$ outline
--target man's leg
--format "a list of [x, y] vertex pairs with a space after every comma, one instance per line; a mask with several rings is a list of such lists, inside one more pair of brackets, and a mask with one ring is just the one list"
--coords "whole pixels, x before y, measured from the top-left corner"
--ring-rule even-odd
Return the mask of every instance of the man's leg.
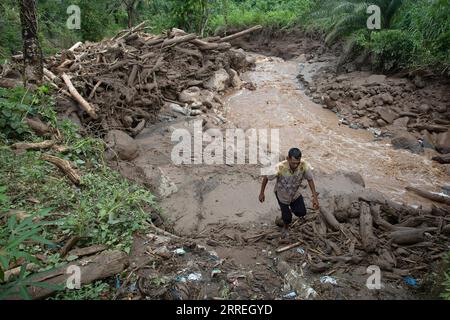
[[301, 195], [289, 205], [295, 215], [299, 217], [303, 217], [306, 215], [307, 211], [305, 206], [304, 199], [302, 195]]
[[283, 229], [282, 231], [283, 237], [288, 235], [288, 227], [289, 225], [292, 221], [292, 215], [291, 210], [288, 205], [281, 202], [280, 201], [278, 198], [277, 194], [275, 193], [277, 199], [281, 210], [283, 223], [284, 223]]

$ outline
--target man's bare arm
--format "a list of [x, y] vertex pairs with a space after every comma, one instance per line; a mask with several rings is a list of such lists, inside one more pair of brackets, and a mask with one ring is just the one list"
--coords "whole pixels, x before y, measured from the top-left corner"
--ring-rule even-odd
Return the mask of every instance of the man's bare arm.
[[265, 196], [264, 194], [266, 186], [268, 182], [268, 180], [267, 176], [264, 176], [263, 179], [260, 192], [259, 199], [260, 202], [264, 202], [265, 200]]
[[318, 195], [316, 191], [315, 186], [314, 180], [310, 179], [312, 180], [308, 180], [308, 183], [312, 193], [313, 208], [318, 211], [319, 207]]

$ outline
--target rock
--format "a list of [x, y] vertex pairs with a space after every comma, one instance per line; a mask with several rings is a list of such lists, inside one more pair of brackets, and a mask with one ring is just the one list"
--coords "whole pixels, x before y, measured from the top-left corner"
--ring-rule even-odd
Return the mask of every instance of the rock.
[[181, 102], [186, 103], [192, 103], [201, 101], [200, 97], [201, 91], [202, 90], [198, 87], [196, 87], [194, 86], [184, 90], [179, 94], [179, 98], [177, 99]]
[[360, 123], [362, 127], [366, 129], [374, 126], [374, 124], [373, 120], [372, 120], [365, 116], [366, 117], [364, 117], [359, 120], [359, 124]]
[[194, 109], [196, 110], [191, 110], [190, 115], [191, 116], [197, 116], [202, 114], [203, 112], [202, 110]]
[[428, 113], [430, 110], [431, 109], [429, 105], [425, 104], [423, 104], [418, 107], [419, 112], [424, 113]]
[[213, 91], [224, 91], [228, 86], [230, 81], [230, 77], [225, 69], [222, 68], [215, 72], [211, 78], [204, 83], [204, 87]]
[[422, 144], [424, 148], [433, 149], [433, 150], [435, 149], [434, 140], [433, 136], [427, 131], [425, 129], [422, 133]]
[[450, 130], [446, 131], [448, 132], [439, 133], [436, 138], [436, 150], [441, 153], [444, 154], [450, 153]]
[[329, 97], [335, 101], [339, 99], [339, 93], [335, 91], [332, 91], [329, 96], [331, 96]]
[[377, 123], [379, 127], [383, 127], [387, 125], [387, 122], [382, 119], [377, 119], [376, 122]]
[[231, 69], [230, 70], [230, 75], [229, 73], [231, 80], [231, 85], [235, 88], [240, 89], [242, 85], [242, 82], [238, 75], [238, 74], [235, 70]]
[[386, 77], [385, 75], [370, 75], [365, 81], [365, 85], [367, 86], [371, 86], [380, 85], [385, 83]]
[[361, 100], [360, 99], [359, 104], [360, 108], [369, 108], [373, 107], [374, 103], [373, 105], [373, 100], [369, 98], [370, 99], [365, 98]]
[[330, 96], [325, 96], [323, 100], [324, 100], [324, 103], [327, 108], [332, 109], [336, 107], [336, 102], [329, 97]]
[[421, 144], [415, 137], [408, 133], [403, 133], [398, 135], [391, 140], [391, 143], [395, 149], [406, 149], [414, 153], [418, 154], [422, 152], [423, 152], [423, 148]]
[[393, 102], [393, 98], [390, 93], [385, 93], [380, 95], [381, 98], [384, 103], [385, 104], [389, 104], [390, 106]]
[[348, 178], [353, 182], [359, 185], [364, 188], [365, 188], [365, 183], [363, 178], [360, 173], [354, 172], [343, 172], [344, 176]]
[[424, 88], [426, 85], [422, 78], [420, 76], [416, 76], [413, 81], [414, 85], [419, 88]]
[[107, 158], [111, 160], [118, 158], [122, 160], [129, 161], [135, 159], [139, 154], [138, 143], [126, 133], [122, 131], [118, 130], [110, 130], [105, 138], [105, 142], [108, 149], [106, 153]]
[[393, 123], [394, 120], [398, 118], [398, 115], [394, 112], [386, 108], [378, 108], [376, 111], [384, 121], [385, 121], [389, 124]]
[[410, 120], [410, 118], [408, 117], [402, 117], [395, 120], [394, 119], [393, 126], [397, 127], [404, 128], [406, 129], [408, 124]]
[[439, 105], [436, 107], [436, 111], [440, 113], [445, 113], [449, 108], [444, 105]]
[[169, 106], [170, 109], [175, 112], [185, 115], [189, 115], [189, 110], [179, 105], [174, 103], [170, 103]]

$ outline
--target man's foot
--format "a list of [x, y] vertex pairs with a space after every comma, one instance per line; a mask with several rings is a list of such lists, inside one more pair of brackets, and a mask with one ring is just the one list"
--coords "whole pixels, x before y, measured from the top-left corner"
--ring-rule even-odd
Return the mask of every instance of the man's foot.
[[275, 223], [278, 227], [284, 227], [284, 223], [281, 217], [278, 216], [277, 218], [276, 216]]
[[284, 226], [281, 232], [281, 238], [284, 239], [288, 237], [289, 236], [289, 232], [287, 228], [285, 227]]

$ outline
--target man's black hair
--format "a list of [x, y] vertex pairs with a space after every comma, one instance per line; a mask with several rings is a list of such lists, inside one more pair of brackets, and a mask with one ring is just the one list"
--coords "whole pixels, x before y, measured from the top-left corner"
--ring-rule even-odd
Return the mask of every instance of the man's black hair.
[[301, 153], [300, 149], [296, 148], [291, 148], [288, 153], [288, 157], [297, 159], [298, 160], [302, 157], [302, 153]]

